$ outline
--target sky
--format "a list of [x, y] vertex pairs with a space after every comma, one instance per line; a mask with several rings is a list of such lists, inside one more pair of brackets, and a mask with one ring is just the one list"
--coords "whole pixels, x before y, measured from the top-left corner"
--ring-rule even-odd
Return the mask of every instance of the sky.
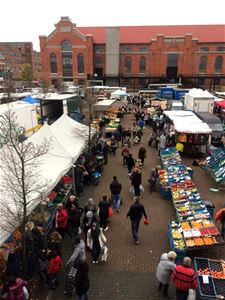
[[225, 0], [141, 0], [111, 0], [113, 1], [105, 0], [41, 0], [37, 1], [31, 0], [1, 0], [0, 33], [0, 41], [15, 42], [25, 41], [27, 42], [31, 41], [35, 50], [39, 51], [39, 35], [48, 35], [55, 29], [54, 25], [59, 21], [61, 16], [69, 16], [71, 20], [79, 26], [116, 26], [149, 25], [178, 25], [201, 24], [225, 24]]

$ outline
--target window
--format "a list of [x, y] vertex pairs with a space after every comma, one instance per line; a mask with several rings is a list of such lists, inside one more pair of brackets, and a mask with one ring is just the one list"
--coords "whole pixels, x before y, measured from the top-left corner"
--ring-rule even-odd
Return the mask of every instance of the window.
[[197, 84], [200, 85], [204, 85], [205, 83], [205, 78], [198, 78], [197, 80]]
[[221, 82], [220, 78], [214, 78], [214, 85], [220, 85], [221, 83]]
[[100, 56], [96, 56], [95, 63], [95, 65], [102, 65], [103, 64], [102, 57]]
[[208, 52], [209, 50], [209, 48], [207, 47], [201, 47], [200, 50], [202, 52]]
[[126, 86], [130, 86], [131, 84], [131, 78], [125, 78], [124, 81], [124, 85]]
[[72, 47], [69, 41], [64, 41], [61, 46], [62, 58], [63, 76], [66, 77], [71, 77], [73, 76], [72, 65]]
[[103, 53], [103, 47], [101, 46], [95, 46], [95, 53]]
[[131, 57], [125, 57], [125, 73], [131, 73], [132, 67], [132, 61]]
[[178, 54], [174, 53], [170, 53], [169, 52], [168, 57], [167, 67], [177, 67], [178, 59]]
[[215, 73], [221, 73], [222, 68], [223, 60], [222, 56], [217, 56], [215, 60], [215, 69], [214, 67]]
[[223, 52], [225, 51], [225, 47], [221, 46], [220, 46], [216, 48], [216, 51]]
[[51, 73], [57, 73], [57, 63], [56, 56], [54, 53], [50, 55], [50, 67]]
[[199, 73], [205, 73], [206, 71], [207, 61], [207, 57], [206, 56], [202, 56], [200, 59], [199, 66]]
[[148, 48], [146, 47], [140, 47], [139, 50], [141, 52], [148, 52]]
[[132, 52], [132, 49], [129, 47], [124, 47], [123, 50], [125, 52]]
[[61, 46], [61, 51], [63, 52], [64, 51], [68, 52], [72, 52], [72, 47], [70, 42], [68, 41], [63, 41], [63, 42]]
[[145, 73], [146, 71], [146, 58], [145, 57], [141, 57], [139, 61], [139, 73]]
[[81, 53], [77, 55], [77, 59], [78, 73], [84, 73], [84, 55]]
[[145, 87], [145, 78], [139, 78], [139, 86], [141, 87]]

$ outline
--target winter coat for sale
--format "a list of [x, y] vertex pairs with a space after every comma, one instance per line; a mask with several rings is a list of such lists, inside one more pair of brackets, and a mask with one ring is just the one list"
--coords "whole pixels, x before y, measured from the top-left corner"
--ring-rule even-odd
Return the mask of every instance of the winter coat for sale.
[[25, 300], [25, 295], [23, 289], [24, 286], [27, 286], [27, 282], [21, 279], [22, 278], [17, 278], [16, 281], [16, 283], [9, 287], [8, 300]]
[[159, 263], [157, 267], [156, 278], [157, 276], [158, 281], [162, 283], [163, 284], [169, 284], [171, 276], [176, 266], [176, 264], [168, 259], [167, 253], [165, 253], [161, 255], [161, 258]]
[[182, 265], [177, 265], [172, 275], [172, 278], [176, 287], [178, 290], [187, 291], [190, 289], [196, 289], [198, 285], [196, 276], [194, 271], [191, 267], [187, 267]]

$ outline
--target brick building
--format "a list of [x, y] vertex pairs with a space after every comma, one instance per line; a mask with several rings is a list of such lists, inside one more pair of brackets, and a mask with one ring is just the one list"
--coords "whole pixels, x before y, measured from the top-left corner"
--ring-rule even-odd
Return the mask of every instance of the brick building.
[[43, 79], [50, 84], [54, 84], [59, 81], [71, 81], [76, 85], [85, 85], [88, 79], [103, 79], [105, 84], [112, 85], [128, 86], [135, 89], [145, 87], [150, 83], [165, 82], [177, 82], [181, 76], [182, 83], [191, 86], [197, 86], [213, 88], [217, 85], [225, 85], [225, 25], [192, 25], [170, 26], [131, 26], [109, 27], [78, 27], [67, 17], [61, 17], [60, 21], [55, 25], [55, 29], [47, 36], [40, 36], [41, 59]]
[[8, 76], [9, 74], [15, 80], [20, 80], [21, 78], [21, 74], [23, 67], [24, 64], [30, 64], [33, 68], [33, 46], [32, 42], [0, 42], [0, 52], [2, 57], [4, 57], [4, 74]]

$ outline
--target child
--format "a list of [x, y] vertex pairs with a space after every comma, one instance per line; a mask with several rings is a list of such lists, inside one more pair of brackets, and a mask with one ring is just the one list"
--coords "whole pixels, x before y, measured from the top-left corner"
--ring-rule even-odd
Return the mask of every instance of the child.
[[55, 289], [57, 284], [58, 276], [59, 273], [61, 268], [62, 260], [58, 254], [57, 256], [57, 252], [53, 250], [51, 253], [51, 256], [49, 264], [48, 273], [48, 280], [49, 286], [51, 289]]

